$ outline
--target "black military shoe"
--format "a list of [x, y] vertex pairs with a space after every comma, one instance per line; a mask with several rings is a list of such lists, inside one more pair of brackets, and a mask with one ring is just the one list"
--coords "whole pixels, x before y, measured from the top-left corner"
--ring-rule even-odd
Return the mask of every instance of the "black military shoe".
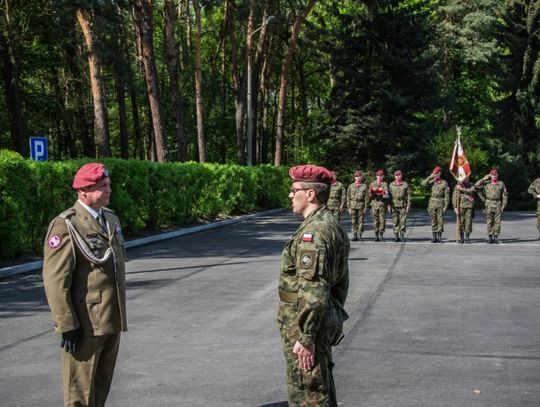
[[494, 243], [493, 238], [492, 234], [491, 236], [490, 234], [487, 242], [488, 244], [492, 244]]
[[382, 232], [379, 236], [379, 240], [380, 242], [384, 242], [385, 241]]
[[468, 244], [472, 243], [470, 241], [470, 235], [471, 234], [467, 233], [465, 235], [465, 242]]
[[400, 240], [401, 242], [405, 242], [405, 240], [404, 233], [401, 233], [400, 236]]
[[438, 239], [437, 241], [437, 232], [433, 232], [433, 237], [431, 241], [431, 243], [437, 243]]
[[464, 235], [462, 231], [460, 234], [460, 238], [459, 243], [462, 244], [465, 242]]
[[395, 237], [394, 242], [400, 242], [400, 238], [398, 233], [395, 233]]
[[437, 240], [439, 243], [443, 243], [442, 236], [442, 232], [438, 232], [437, 236], [438, 236]]
[[493, 243], [495, 244], [499, 244], [498, 235], [493, 235]]
[[358, 240], [361, 241], [363, 241], [362, 237], [362, 233], [361, 232], [358, 236]]
[[377, 233], [376, 232], [374, 242], [379, 242], [379, 234]]
[[353, 233], [352, 239], [350, 240], [354, 241], [358, 241], [357, 233]]

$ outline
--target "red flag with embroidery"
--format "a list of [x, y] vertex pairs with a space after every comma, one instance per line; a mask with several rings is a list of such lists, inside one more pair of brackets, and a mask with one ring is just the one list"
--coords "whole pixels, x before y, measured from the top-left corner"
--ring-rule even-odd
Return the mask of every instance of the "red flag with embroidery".
[[459, 136], [455, 142], [455, 144], [449, 169], [452, 174], [456, 180], [461, 181], [470, 176], [471, 170], [469, 163], [465, 155], [460, 141], [460, 137]]

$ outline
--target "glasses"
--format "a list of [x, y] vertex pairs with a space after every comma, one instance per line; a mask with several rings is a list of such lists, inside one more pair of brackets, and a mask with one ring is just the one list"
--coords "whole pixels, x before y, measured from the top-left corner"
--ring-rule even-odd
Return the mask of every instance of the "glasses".
[[312, 189], [310, 188], [295, 188], [293, 186], [290, 190], [290, 192], [294, 195], [297, 193], [295, 192], [302, 191], [306, 191]]

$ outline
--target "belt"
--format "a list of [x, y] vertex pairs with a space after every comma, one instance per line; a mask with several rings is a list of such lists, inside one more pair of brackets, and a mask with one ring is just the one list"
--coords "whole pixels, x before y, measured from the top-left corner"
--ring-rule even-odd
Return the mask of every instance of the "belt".
[[279, 291], [279, 297], [281, 301], [291, 303], [296, 303], [297, 301], [297, 292], [291, 292], [280, 290]]

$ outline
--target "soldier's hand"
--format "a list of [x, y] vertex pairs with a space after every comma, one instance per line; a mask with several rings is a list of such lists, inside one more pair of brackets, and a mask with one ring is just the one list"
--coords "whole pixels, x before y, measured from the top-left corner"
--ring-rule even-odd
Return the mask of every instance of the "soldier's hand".
[[77, 328], [77, 329], [63, 333], [62, 332], [61, 344], [60, 346], [67, 352], [71, 354], [75, 353], [77, 348], [77, 344], [80, 339], [82, 335], [82, 331], [81, 328]]
[[305, 372], [309, 371], [314, 367], [315, 363], [315, 345], [313, 344], [306, 347], [297, 340], [293, 348], [293, 352], [297, 357], [299, 364], [300, 368]]

